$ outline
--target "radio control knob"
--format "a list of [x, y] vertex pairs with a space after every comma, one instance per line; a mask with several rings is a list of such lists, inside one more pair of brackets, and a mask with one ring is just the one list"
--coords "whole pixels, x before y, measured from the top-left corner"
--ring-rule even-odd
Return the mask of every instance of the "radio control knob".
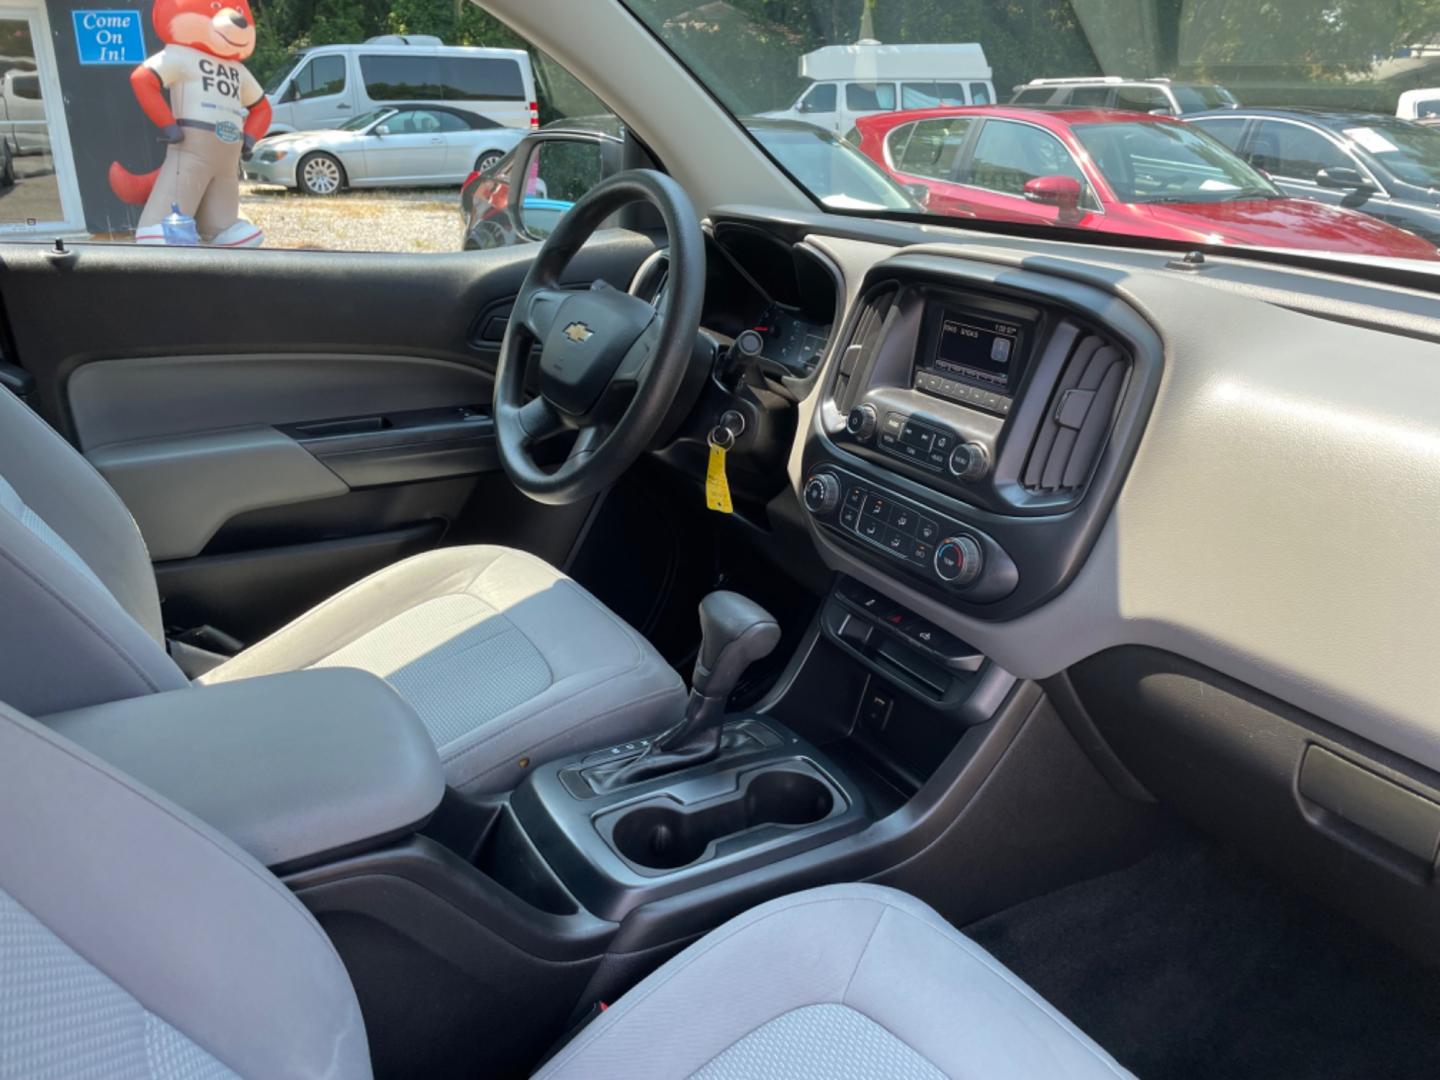
[[846, 419], [846, 431], [860, 442], [867, 442], [873, 437], [877, 424], [877, 414], [875, 408], [868, 404], [862, 404], [852, 409]]
[[965, 442], [955, 446], [951, 453], [948, 464], [949, 471], [955, 478], [968, 482], [974, 482], [984, 478], [988, 473], [990, 464], [989, 455], [985, 447], [977, 442]]
[[828, 514], [839, 505], [841, 494], [839, 482], [835, 476], [828, 473], [818, 473], [812, 475], [807, 481], [802, 493], [805, 506], [812, 514], [821, 515]]
[[983, 554], [977, 542], [968, 536], [954, 536], [943, 539], [936, 548], [933, 561], [934, 572], [945, 583], [958, 586], [968, 585], [979, 576], [983, 567]]

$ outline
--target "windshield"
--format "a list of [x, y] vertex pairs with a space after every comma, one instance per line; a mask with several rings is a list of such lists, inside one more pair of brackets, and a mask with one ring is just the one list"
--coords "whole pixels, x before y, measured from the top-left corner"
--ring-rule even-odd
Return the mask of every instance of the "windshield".
[[338, 125], [338, 130], [345, 131], [362, 131], [374, 123], [396, 111], [392, 108], [381, 108], [364, 113]]
[[[1370, 0], [926, 0], [621, 0], [732, 115], [808, 124], [827, 137], [803, 144], [750, 129], [759, 145], [779, 161], [784, 147], [803, 148], [803, 165], [786, 168], [824, 211], [878, 216], [917, 212], [970, 230], [1052, 232], [1074, 242], [1116, 236], [1164, 247], [1281, 246], [1329, 255], [1440, 259], [1440, 222], [1422, 195], [1359, 198], [1348, 189], [1343, 138], [1365, 147], [1398, 177], [1424, 187], [1440, 187], [1440, 132], [1395, 120], [1402, 92], [1440, 85], [1440, 3], [1377, 4]], [[929, 170], [902, 168], [894, 153], [943, 120], [951, 133], [944, 160]], [[1057, 139], [1097, 187], [1112, 188], [1116, 201], [1101, 208], [1081, 180], [1078, 205], [1053, 165]], [[842, 161], [857, 151], [915, 198], [921, 210], [904, 209]], [[1212, 206], [1209, 222], [1144, 209], [1167, 202]], [[1137, 114], [1174, 117], [1170, 124], [1138, 122]], [[1233, 112], [1242, 103], [1274, 124]], [[953, 132], [956, 108], [966, 108], [966, 122]], [[1321, 136], [1314, 122], [1320, 114], [1330, 135]]]
[[1072, 130], [1119, 201], [1126, 203], [1196, 203], [1281, 198], [1280, 192], [1263, 176], [1201, 130], [1176, 123], [1130, 121], [1077, 124]]
[[1235, 107], [1238, 103], [1237, 99], [1224, 87], [1216, 85], [1175, 85], [1170, 88], [1182, 111], [1189, 112], [1220, 108]]
[[1427, 188], [1440, 187], [1440, 130], [1413, 122], [1383, 117], [1366, 117], [1364, 122], [1344, 129], [1344, 135], [1352, 142], [1373, 154], [1388, 171], [1407, 183]]
[[275, 95], [288, 77], [305, 58], [306, 54], [302, 51], [294, 53], [285, 59], [280, 66], [264, 85], [264, 92], [271, 96]]
[[759, 143], [797, 180], [822, 203], [833, 208], [863, 210], [920, 211], [920, 205], [873, 163], [851, 146], [830, 134], [806, 125], [748, 120], [745, 125]]

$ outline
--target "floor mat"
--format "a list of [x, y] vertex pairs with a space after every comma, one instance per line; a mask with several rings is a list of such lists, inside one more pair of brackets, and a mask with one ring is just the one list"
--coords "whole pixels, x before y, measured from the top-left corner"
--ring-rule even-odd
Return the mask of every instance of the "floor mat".
[[973, 925], [965, 930], [1131, 1070], [1146, 1080], [1189, 1078], [1433, 1078], [1440, 1070], [1440, 970], [1420, 966], [1351, 922], [1266, 878], [1237, 856], [1196, 843], [1166, 849], [1124, 870], [1025, 903]]

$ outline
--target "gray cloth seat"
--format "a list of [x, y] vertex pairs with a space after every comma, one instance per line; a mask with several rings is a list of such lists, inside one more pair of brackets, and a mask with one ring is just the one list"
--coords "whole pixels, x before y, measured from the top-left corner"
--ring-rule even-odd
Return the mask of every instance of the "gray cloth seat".
[[919, 900], [890, 888], [856, 884], [825, 887], [791, 895], [754, 908], [701, 939], [642, 981], [582, 1031], [536, 1075], [546, 1080], [622, 1077], [637, 1080], [909, 1080], [1033, 1078], [1114, 1080], [1130, 1074], [1005, 967]]
[[[530, 555], [498, 547], [459, 547], [430, 552], [384, 569], [334, 597], [204, 677], [204, 684], [320, 666], [353, 666], [386, 678], [419, 714], [444, 761], [447, 783], [474, 793], [511, 788], [523, 776], [522, 760], [537, 764], [573, 750], [604, 746], [661, 730], [681, 715], [686, 693], [679, 677], [643, 638], [566, 576]], [[130, 513], [96, 469], [11, 394], [0, 392], [0, 607], [0, 697], [34, 717], [184, 687], [189, 682], [166, 650], [155, 578], [142, 537]]]
[[[364, 1022], [344, 966], [320, 926], [285, 887], [242, 850], [199, 821], [31, 719], [0, 707], [0, 888], [0, 1077], [219, 1080], [226, 1078], [366, 1080], [371, 1074]], [[796, 894], [758, 907], [702, 938], [631, 990], [559, 1052], [538, 1074], [548, 1079], [583, 1077], [589, 1080], [930, 1080], [934, 1078], [1116, 1078], [1130, 1075], [1006, 969], [917, 900], [891, 889], [843, 884]]]

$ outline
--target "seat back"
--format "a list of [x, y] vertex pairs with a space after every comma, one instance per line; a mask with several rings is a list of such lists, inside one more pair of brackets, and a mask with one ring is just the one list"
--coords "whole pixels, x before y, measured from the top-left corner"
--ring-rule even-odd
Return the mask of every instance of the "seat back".
[[175, 1080], [230, 1077], [367, 1079], [371, 1074], [363, 1020], [347, 973], [325, 933], [289, 890], [249, 856], [204, 824], [8, 706], [0, 705], [0, 957], [0, 1042], [5, 1076], [162, 1076]]
[[0, 699], [34, 716], [185, 686], [188, 681], [166, 653], [157, 587], [145, 544], [130, 513], [99, 473], [36, 414], [7, 391], [0, 390], [0, 611]]

